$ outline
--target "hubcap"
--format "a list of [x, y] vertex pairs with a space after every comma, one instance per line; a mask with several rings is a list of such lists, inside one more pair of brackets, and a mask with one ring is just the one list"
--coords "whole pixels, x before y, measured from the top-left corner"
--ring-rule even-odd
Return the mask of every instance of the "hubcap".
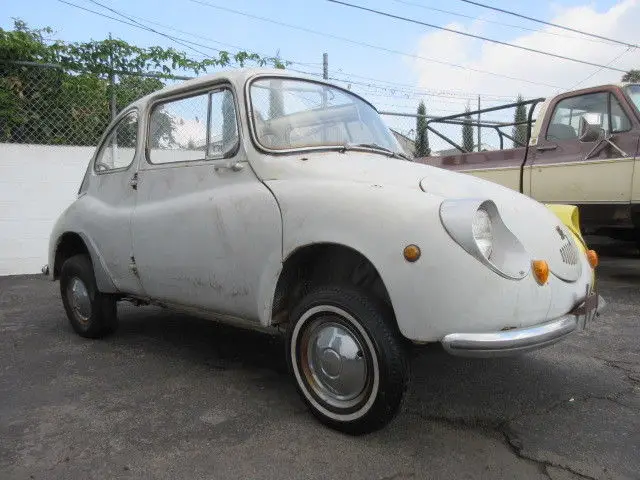
[[313, 320], [304, 333], [300, 343], [301, 366], [307, 383], [316, 395], [325, 402], [334, 407], [341, 408], [349, 408], [361, 402], [366, 395], [368, 383], [368, 353], [363, 347], [361, 339], [335, 315], [327, 315]]
[[78, 320], [83, 323], [88, 323], [91, 313], [91, 302], [88, 290], [82, 280], [77, 277], [73, 277], [68, 286], [68, 298], [71, 306]]

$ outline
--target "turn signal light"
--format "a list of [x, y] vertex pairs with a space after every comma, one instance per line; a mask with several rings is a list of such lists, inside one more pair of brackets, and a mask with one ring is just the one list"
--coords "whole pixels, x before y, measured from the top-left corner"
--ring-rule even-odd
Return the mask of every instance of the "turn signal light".
[[543, 285], [547, 283], [549, 275], [549, 267], [546, 261], [542, 260], [534, 260], [532, 263], [533, 272], [537, 282], [541, 285]]
[[597, 253], [593, 250], [588, 250], [587, 253], [587, 258], [592, 268], [596, 268], [597, 267], [599, 263], [599, 259]]
[[405, 259], [410, 262], [414, 262], [418, 260], [419, 259], [421, 255], [421, 251], [419, 247], [416, 245], [412, 244], [407, 246], [406, 246], [403, 252], [404, 256]]

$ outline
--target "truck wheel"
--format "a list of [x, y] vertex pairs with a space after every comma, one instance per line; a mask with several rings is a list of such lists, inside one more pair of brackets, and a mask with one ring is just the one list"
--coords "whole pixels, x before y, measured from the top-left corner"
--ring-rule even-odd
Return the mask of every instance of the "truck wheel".
[[60, 288], [63, 304], [68, 318], [75, 332], [84, 338], [101, 338], [115, 331], [118, 325], [116, 300], [112, 295], [104, 294], [98, 291], [91, 261], [88, 255], [82, 254], [68, 258], [62, 266], [60, 276]]
[[306, 295], [292, 311], [287, 344], [287, 358], [299, 393], [314, 415], [323, 423], [342, 432], [353, 434], [361, 434], [374, 431], [389, 423], [398, 411], [407, 385], [408, 377], [406, 354], [401, 336], [397, 331], [391, 310], [364, 292], [349, 286], [330, 286], [315, 289]]

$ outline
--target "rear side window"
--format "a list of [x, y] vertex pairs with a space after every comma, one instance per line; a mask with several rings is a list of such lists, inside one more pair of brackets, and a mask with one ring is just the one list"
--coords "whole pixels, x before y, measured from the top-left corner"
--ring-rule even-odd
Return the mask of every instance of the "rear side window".
[[133, 110], [125, 115], [117, 124], [105, 140], [101, 147], [98, 155], [94, 164], [94, 170], [99, 173], [104, 173], [115, 170], [125, 169], [131, 165], [135, 156], [137, 138], [138, 122], [138, 116], [137, 111]]
[[154, 164], [160, 164], [195, 161], [222, 158], [235, 151], [238, 141], [238, 130], [234, 99], [231, 90], [224, 88], [215, 91], [169, 101], [156, 105], [151, 111], [148, 139], [148, 160]]

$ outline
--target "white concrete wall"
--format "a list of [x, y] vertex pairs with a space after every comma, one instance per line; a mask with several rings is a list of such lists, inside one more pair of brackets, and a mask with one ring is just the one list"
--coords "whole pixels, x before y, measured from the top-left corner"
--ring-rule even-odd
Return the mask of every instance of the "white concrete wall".
[[88, 163], [94, 151], [94, 147], [79, 147], [36, 145], [4, 144], [0, 143], [0, 275], [37, 273], [46, 262], [49, 236], [55, 221], [60, 214], [75, 198]]

